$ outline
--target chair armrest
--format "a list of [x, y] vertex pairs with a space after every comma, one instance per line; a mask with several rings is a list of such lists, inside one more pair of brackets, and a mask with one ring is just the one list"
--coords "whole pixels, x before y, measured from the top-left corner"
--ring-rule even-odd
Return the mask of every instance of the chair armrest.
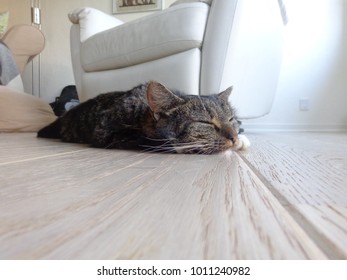
[[80, 51], [81, 65], [84, 71], [88, 72], [109, 70], [122, 68], [147, 62], [165, 57], [195, 48], [200, 48], [202, 44], [206, 24], [209, 10], [209, 6], [203, 3], [198, 2], [179, 5], [161, 11], [108, 30], [96, 34], [81, 44]]
[[80, 8], [76, 9], [68, 15], [70, 21], [74, 24], [78, 24], [80, 27], [80, 41], [83, 42], [90, 37], [100, 32], [117, 26], [123, 24], [123, 21], [120, 20], [111, 15], [105, 13], [96, 9], [88, 7], [83, 7], [85, 8]]
[[42, 32], [38, 29], [30, 25], [22, 24], [12, 26], [2, 37], [2, 40], [7, 46], [11, 51], [13, 55], [20, 72], [21, 74], [23, 71], [28, 62], [29, 62], [44, 49], [45, 43], [45, 38]]

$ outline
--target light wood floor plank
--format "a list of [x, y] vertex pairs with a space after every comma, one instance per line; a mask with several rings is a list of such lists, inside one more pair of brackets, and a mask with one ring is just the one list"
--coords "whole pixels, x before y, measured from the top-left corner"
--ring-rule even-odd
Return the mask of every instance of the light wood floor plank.
[[[65, 153], [58, 147], [50, 152], [55, 156], [38, 158], [35, 152], [32, 159], [24, 156], [26, 160], [0, 166], [0, 258], [91, 259], [302, 259], [308, 258], [324, 259], [325, 255], [306, 232], [241, 158], [235, 154], [214, 155], [210, 156], [153, 154], [125, 151], [95, 149], [62, 143]], [[16, 149], [25, 144], [29, 147], [38, 144], [30, 137], [16, 146], [16, 141], [7, 141], [8, 145]], [[79, 153], [66, 153], [70, 149], [79, 149]], [[0, 140], [5, 149], [6, 144]]]
[[253, 147], [251, 152], [241, 156], [253, 166], [253, 170], [268, 183], [268, 187], [281, 202], [293, 215], [302, 226], [331, 258], [347, 258], [347, 134], [301, 133], [289, 134], [280, 133], [269, 135], [258, 134], [251, 137]]
[[0, 165], [12, 164], [18, 162], [31, 160], [40, 158], [51, 157], [63, 153], [73, 153], [78, 152], [85, 148], [87, 145], [71, 144], [65, 144], [58, 140], [51, 140], [37, 138], [35, 133], [0, 133]]

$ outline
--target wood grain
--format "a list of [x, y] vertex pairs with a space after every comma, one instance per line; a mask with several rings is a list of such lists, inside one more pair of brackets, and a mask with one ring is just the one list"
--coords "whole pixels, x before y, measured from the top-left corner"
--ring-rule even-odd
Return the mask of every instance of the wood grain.
[[[276, 146], [278, 141], [259, 135], [253, 135], [253, 148], [246, 154], [227, 153], [209, 156], [199, 155], [156, 154], [131, 151], [93, 149], [85, 146], [35, 138], [33, 134], [0, 134], [0, 259], [322, 259], [345, 251], [343, 233], [336, 235], [337, 222], [342, 233], [345, 225], [340, 225], [346, 217], [343, 195], [347, 192], [336, 182], [331, 189], [341, 194], [333, 201], [339, 203], [326, 203], [336, 196], [327, 190], [317, 192], [322, 201], [310, 202], [307, 192], [296, 194], [294, 189], [281, 193], [280, 189], [287, 189], [287, 169], [277, 163], [266, 168], [269, 160], [261, 160], [269, 151], [263, 147], [262, 142]], [[340, 182], [344, 177], [344, 159], [334, 157], [328, 163], [336, 167], [330, 169], [336, 175], [332, 181]], [[321, 210], [332, 223], [321, 230], [321, 216], [315, 213], [313, 205]], [[326, 250], [322, 240], [313, 235], [318, 234], [325, 235], [330, 250]], [[306, 227], [298, 219], [297, 212], [301, 214], [314, 230]], [[272, 178], [266, 179], [267, 172], [282, 180], [278, 182]], [[329, 239], [333, 235], [343, 239], [334, 243]], [[290, 150], [298, 150], [296, 144], [286, 146]], [[277, 153], [277, 157], [281, 159], [281, 153], [274, 149]], [[300, 174], [298, 185], [303, 180]], [[322, 156], [321, 161], [325, 161], [326, 156]], [[325, 201], [324, 208], [319, 207]], [[303, 174], [309, 173], [305, 168]]]
[[266, 183], [272, 192], [296, 219], [330, 258], [347, 259], [347, 134], [306, 133], [284, 134], [270, 135], [252, 135], [252, 141], [254, 152], [242, 155], [243, 159], [251, 166]]
[[50, 157], [54, 156], [61, 153], [73, 153], [78, 152], [86, 145], [72, 144], [66, 144], [62, 143], [58, 140], [52, 140], [48, 141], [44, 139], [36, 138], [36, 135], [32, 133], [0, 133], [0, 166], [13, 163], [24, 161], [29, 161], [41, 158]]

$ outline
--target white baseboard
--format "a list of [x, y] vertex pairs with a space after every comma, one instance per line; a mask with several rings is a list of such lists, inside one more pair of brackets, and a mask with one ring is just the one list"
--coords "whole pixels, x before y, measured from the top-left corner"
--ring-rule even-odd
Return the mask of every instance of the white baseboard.
[[260, 124], [255, 123], [247, 124], [247, 121], [243, 121], [241, 127], [247, 132], [347, 132], [347, 124], [340, 125], [332, 124], [270, 124], [258, 123]]

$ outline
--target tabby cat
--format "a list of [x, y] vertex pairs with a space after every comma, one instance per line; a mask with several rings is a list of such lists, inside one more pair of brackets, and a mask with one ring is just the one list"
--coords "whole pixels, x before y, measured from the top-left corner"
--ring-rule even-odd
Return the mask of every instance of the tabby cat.
[[233, 109], [229, 104], [228, 100], [232, 87], [216, 95], [202, 96], [185, 95], [168, 89], [158, 82], [152, 81], [125, 92], [114, 92], [102, 94], [79, 105], [68, 111], [51, 124], [38, 131], [38, 137], [51, 138], [59, 138], [66, 142], [85, 143], [89, 144], [93, 147], [103, 148], [142, 149], [159, 152], [196, 153], [210, 154], [230, 149], [243, 149], [249, 147], [249, 142], [246, 137], [238, 134], [238, 123]]

